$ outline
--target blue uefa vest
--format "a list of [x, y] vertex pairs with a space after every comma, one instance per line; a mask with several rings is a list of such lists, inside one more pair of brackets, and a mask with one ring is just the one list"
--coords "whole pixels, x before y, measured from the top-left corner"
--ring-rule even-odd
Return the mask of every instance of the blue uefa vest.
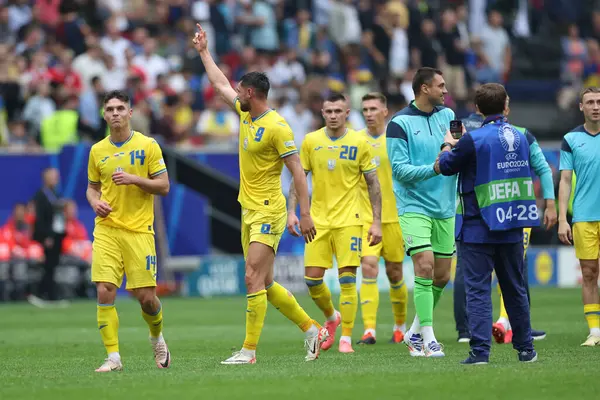
[[532, 177], [529, 162], [529, 146], [526, 136], [503, 119], [497, 119], [470, 133], [474, 141], [476, 161], [475, 194], [482, 218], [491, 231], [502, 231], [527, 227], [539, 226], [539, 212], [536, 204]]

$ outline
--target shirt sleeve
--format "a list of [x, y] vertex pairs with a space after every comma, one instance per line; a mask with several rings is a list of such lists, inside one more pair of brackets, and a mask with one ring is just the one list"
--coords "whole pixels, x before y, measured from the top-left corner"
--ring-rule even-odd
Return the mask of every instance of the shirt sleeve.
[[359, 149], [360, 153], [359, 158], [360, 165], [360, 169], [363, 174], [367, 174], [376, 171], [377, 167], [374, 162], [372, 153], [371, 148], [366, 141], [367, 140], [362, 140]]
[[544, 199], [555, 199], [554, 190], [554, 185], [552, 177], [552, 171], [535, 137], [527, 130], [525, 133], [529, 144], [530, 156], [530, 164], [536, 174], [540, 179], [541, 186]]
[[149, 166], [149, 173], [150, 177], [155, 177], [163, 173], [167, 172], [161, 149], [157, 142], [154, 140], [150, 143], [149, 150], [148, 158]]
[[310, 146], [308, 142], [307, 138], [305, 138], [301, 145], [300, 158], [303, 169], [307, 172], [311, 171], [310, 154]]
[[241, 105], [238, 97], [235, 97], [234, 102], [235, 112], [236, 110], [237, 114], [241, 116], [242, 111], [241, 109]]
[[391, 121], [386, 128], [386, 142], [388, 155], [392, 169], [392, 174], [393, 178], [400, 182], [409, 183], [424, 181], [437, 175], [433, 169], [434, 164], [417, 166], [411, 165], [407, 135], [403, 128], [396, 122]]
[[91, 149], [89, 154], [88, 167], [88, 181], [91, 183], [95, 184], [99, 184], [100, 182], [100, 172], [98, 168], [96, 163], [94, 154], [93, 149]]
[[277, 122], [276, 125], [279, 128], [273, 134], [272, 138], [273, 144], [277, 151], [277, 152], [282, 159], [292, 154], [299, 153], [295, 143], [293, 133], [289, 126], [281, 122]]
[[573, 163], [573, 158], [572, 151], [571, 147], [566, 138], [563, 138], [560, 154], [560, 163], [559, 168], [562, 172], [562, 170], [574, 170]]
[[475, 150], [474, 143], [470, 134], [466, 133], [459, 140], [455, 146], [451, 151], [441, 153], [439, 159], [439, 168], [442, 175], [449, 176], [454, 175], [461, 171], [472, 159]]

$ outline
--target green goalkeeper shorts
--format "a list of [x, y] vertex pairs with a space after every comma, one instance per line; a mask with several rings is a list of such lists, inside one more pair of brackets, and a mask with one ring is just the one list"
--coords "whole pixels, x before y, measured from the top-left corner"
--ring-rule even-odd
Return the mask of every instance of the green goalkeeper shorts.
[[451, 258], [455, 251], [455, 217], [444, 219], [435, 219], [422, 214], [414, 213], [405, 213], [399, 217], [401, 227], [405, 244], [407, 255], [412, 256], [421, 252], [428, 251], [433, 251], [435, 257], [442, 258]]

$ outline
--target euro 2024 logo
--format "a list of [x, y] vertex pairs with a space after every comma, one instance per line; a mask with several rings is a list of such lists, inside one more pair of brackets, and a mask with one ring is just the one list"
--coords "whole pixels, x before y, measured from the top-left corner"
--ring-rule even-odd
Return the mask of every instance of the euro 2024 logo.
[[520, 135], [516, 134], [512, 126], [504, 124], [499, 130], [499, 137], [501, 144], [506, 152], [505, 158], [509, 161], [514, 160], [519, 156], [514, 152], [519, 148], [520, 142]]

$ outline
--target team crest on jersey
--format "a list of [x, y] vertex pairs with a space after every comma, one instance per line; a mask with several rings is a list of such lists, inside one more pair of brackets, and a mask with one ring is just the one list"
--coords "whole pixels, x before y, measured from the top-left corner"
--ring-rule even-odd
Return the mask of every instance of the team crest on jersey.
[[336, 160], [334, 159], [329, 159], [328, 162], [328, 169], [331, 171], [333, 171], [335, 167], [336, 163]]
[[247, 136], [244, 140], [243, 146], [244, 150], [247, 150], [249, 141], [248, 140]]
[[119, 166], [120, 167], [115, 168], [115, 173], [122, 172], [125, 170], [123, 168]]

